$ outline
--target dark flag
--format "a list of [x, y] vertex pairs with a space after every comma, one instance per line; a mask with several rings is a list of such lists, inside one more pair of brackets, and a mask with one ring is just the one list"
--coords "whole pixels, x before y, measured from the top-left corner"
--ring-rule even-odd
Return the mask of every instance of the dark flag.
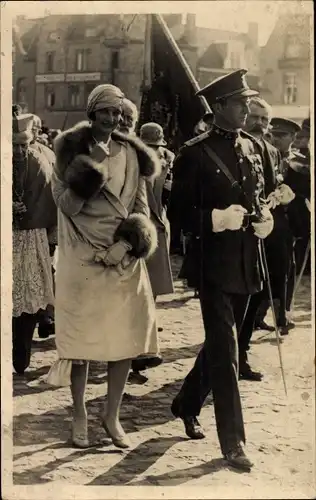
[[146, 122], [157, 122], [163, 127], [165, 136], [169, 148], [176, 152], [182, 144], [193, 136], [194, 127], [204, 114], [210, 110], [205, 100], [194, 95], [199, 87], [190, 68], [184, 58], [168, 27], [160, 14], [147, 15], [147, 26], [145, 48], [145, 57], [143, 90], [140, 114], [139, 127]]

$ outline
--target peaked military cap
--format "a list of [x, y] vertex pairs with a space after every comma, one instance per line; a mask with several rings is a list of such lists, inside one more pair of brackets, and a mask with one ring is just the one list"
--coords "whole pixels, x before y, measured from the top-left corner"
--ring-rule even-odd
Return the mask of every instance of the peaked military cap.
[[298, 132], [302, 129], [301, 128], [297, 123], [292, 120], [287, 119], [283, 118], [276, 117], [272, 119], [270, 123], [272, 128], [271, 127], [271, 132], [274, 134], [282, 133], [280, 134], [289, 133], [293, 134]]
[[222, 76], [218, 78], [197, 92], [196, 95], [203, 96], [206, 98], [209, 103], [214, 103], [221, 99], [239, 95], [239, 96], [248, 97], [254, 96], [260, 94], [257, 91], [250, 89], [247, 83], [245, 75], [246, 75], [247, 71], [246, 69], [241, 69], [231, 73], [227, 75]]
[[302, 125], [302, 129], [308, 131], [310, 131], [310, 118], [307, 118], [303, 120]]

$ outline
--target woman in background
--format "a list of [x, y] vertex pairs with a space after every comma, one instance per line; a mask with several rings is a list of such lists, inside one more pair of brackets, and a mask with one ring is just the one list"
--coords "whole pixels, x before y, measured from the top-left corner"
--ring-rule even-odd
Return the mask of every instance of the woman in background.
[[[151, 217], [151, 219], [156, 228], [158, 236], [158, 246], [155, 252], [146, 262], [154, 298], [156, 300], [159, 295], [170, 294], [174, 292], [172, 274], [169, 254], [170, 246], [170, 225], [166, 214], [166, 210], [171, 189], [172, 181], [172, 163], [175, 155], [165, 147], [167, 144], [165, 140], [162, 127], [156, 123], [145, 123], [140, 130], [140, 138], [144, 143], [156, 152], [161, 164], [161, 174], [156, 179], [147, 182], [147, 194]], [[163, 362], [161, 356], [151, 357], [142, 356], [132, 361], [132, 368], [134, 377], [143, 382], [147, 381], [147, 378], [140, 375], [139, 372], [151, 368], [158, 366]], [[162, 331], [162, 327], [157, 330]]]
[[57, 222], [56, 207], [52, 198], [51, 187], [52, 166], [47, 160], [30, 146], [33, 137], [31, 128], [33, 120], [33, 115], [14, 114], [13, 119], [13, 219], [13, 310], [12, 314], [13, 354], [13, 365], [16, 372], [22, 375], [30, 363], [32, 340], [36, 325], [39, 319], [39, 313], [54, 303], [52, 274], [47, 233]]

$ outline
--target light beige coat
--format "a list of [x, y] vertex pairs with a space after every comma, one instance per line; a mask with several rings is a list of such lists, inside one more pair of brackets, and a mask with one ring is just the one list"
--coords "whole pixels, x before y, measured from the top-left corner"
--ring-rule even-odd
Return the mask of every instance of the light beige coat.
[[[114, 361], [136, 357], [142, 354], [154, 354], [158, 353], [155, 306], [144, 258], [134, 259], [121, 276], [116, 267], [107, 267], [94, 261], [95, 252], [108, 248], [114, 241], [114, 235], [119, 225], [133, 212], [149, 215], [146, 192], [145, 180], [140, 174], [139, 161], [136, 148], [129, 141], [120, 143], [126, 150], [127, 167], [124, 187], [119, 198], [105, 185], [97, 195], [88, 200], [84, 200], [74, 193], [60, 177], [55, 174], [52, 181], [54, 199], [58, 207], [58, 261], [56, 267], [56, 307], [55, 318], [56, 342], [59, 358], [104, 361]], [[78, 153], [82, 153], [78, 146]]]

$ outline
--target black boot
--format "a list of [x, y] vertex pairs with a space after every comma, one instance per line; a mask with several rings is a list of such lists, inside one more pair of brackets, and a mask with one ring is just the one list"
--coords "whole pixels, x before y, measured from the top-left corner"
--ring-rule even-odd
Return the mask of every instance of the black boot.
[[163, 363], [161, 356], [144, 357], [140, 356], [132, 361], [132, 368], [133, 372], [139, 372], [147, 370], [147, 369], [156, 367]]
[[248, 359], [247, 352], [245, 353], [240, 352], [239, 355], [239, 379], [242, 380], [257, 381], [261, 381], [263, 377], [263, 376], [260, 372], [254, 371], [252, 369], [249, 364]]
[[30, 364], [32, 340], [37, 321], [36, 314], [29, 314], [23, 313], [20, 317], [12, 318], [12, 356], [14, 371], [22, 376]]
[[199, 422], [195, 416], [189, 416], [181, 414], [178, 403], [175, 398], [171, 406], [171, 411], [173, 415], [177, 418], [181, 418], [184, 424], [185, 428], [185, 432], [188, 437], [195, 440], [204, 439], [205, 435], [201, 426]]
[[229, 465], [239, 470], [245, 471], [249, 472], [253, 466], [253, 464], [246, 455], [241, 445], [237, 445], [236, 448], [230, 451], [224, 455], [224, 459], [228, 462]]

